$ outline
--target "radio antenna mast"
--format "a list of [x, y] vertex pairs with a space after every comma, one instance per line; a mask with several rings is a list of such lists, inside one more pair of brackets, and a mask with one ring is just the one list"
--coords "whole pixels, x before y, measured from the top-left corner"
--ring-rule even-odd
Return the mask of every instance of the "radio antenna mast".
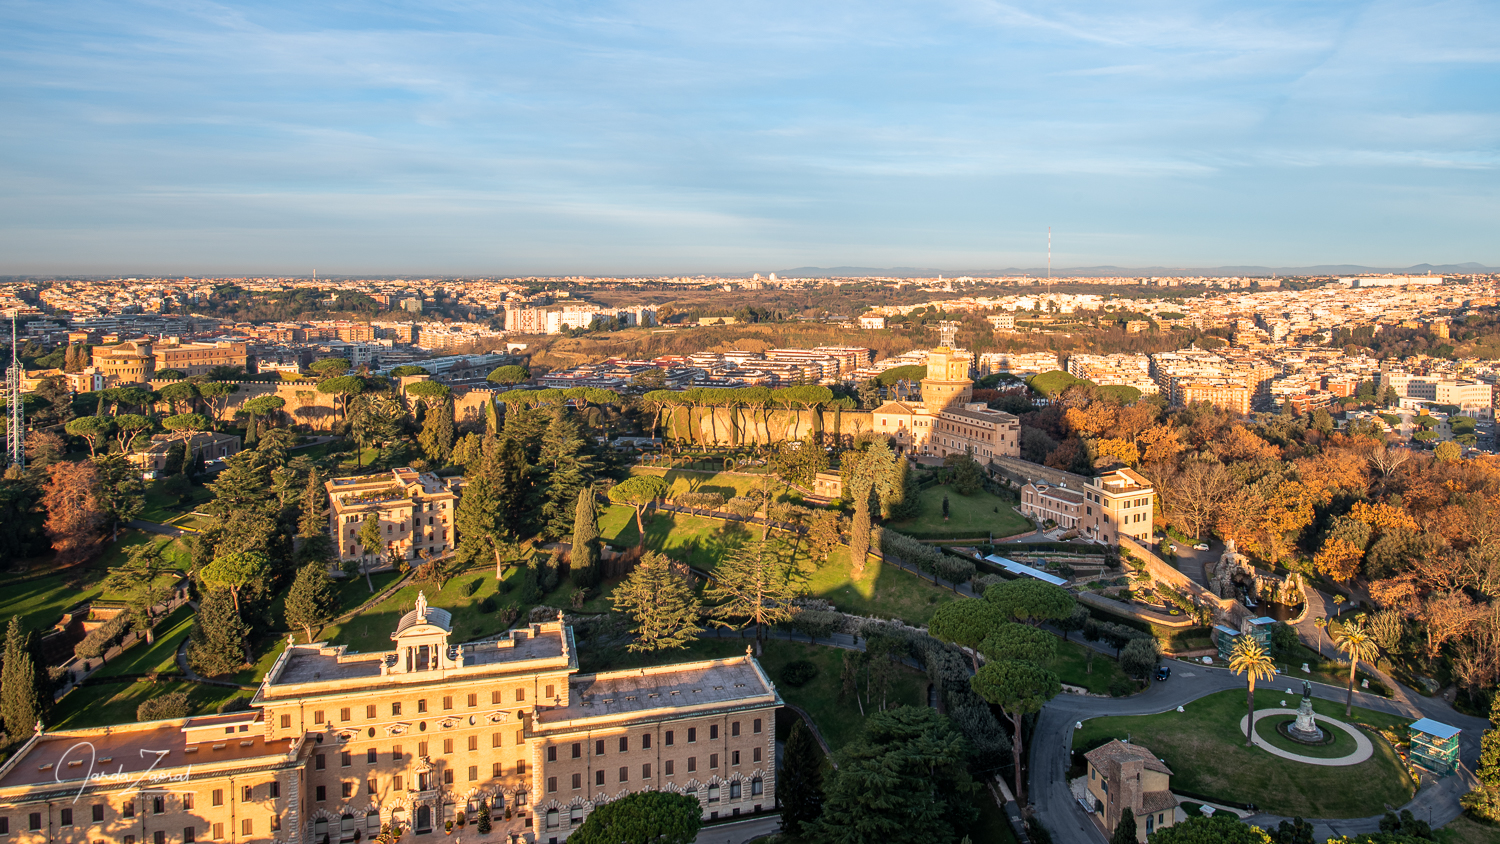
[[24, 410], [22, 392], [22, 371], [18, 354], [17, 314], [13, 311], [12, 316], [11, 349], [11, 360], [7, 375], [7, 388], [9, 403], [8, 451], [10, 463], [24, 470], [25, 466], [25, 431]]

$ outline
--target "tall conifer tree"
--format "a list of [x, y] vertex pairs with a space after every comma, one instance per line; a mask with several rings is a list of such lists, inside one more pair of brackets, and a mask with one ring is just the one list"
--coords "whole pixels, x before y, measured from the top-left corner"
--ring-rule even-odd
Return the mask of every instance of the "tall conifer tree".
[[581, 588], [588, 588], [597, 584], [600, 578], [599, 562], [600, 558], [598, 516], [596, 497], [592, 487], [586, 487], [579, 492], [576, 508], [571, 553], [571, 575], [574, 583]]
[[51, 695], [37, 655], [36, 638], [34, 632], [23, 630], [19, 616], [12, 616], [6, 634], [3, 669], [0, 673], [0, 716], [3, 716], [6, 733], [12, 743], [20, 742], [33, 734], [39, 721], [44, 722], [51, 707]]

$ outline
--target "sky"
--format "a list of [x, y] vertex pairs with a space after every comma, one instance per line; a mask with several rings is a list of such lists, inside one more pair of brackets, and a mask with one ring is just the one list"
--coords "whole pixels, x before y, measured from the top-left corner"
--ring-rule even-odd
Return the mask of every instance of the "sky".
[[979, 0], [767, 2], [485, 3], [462, 0], [214, 3], [203, 0], [5, 0], [0, 18], [0, 274], [599, 274], [754, 273], [803, 266], [991, 268], [1044, 266], [1050, 226], [1056, 267], [1500, 263], [1500, 2], [1448, 2], [995, 2]]

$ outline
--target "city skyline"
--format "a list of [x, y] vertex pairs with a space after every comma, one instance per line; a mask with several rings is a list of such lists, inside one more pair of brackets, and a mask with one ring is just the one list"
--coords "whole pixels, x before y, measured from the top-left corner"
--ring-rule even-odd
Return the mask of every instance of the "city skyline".
[[654, 274], [775, 271], [779, 267], [1045, 267], [1047, 226], [1056, 231], [1053, 266], [1293, 266], [1345, 261], [1378, 267], [1500, 261], [1488, 234], [1495, 229], [1495, 10], [1476, 3], [1359, 6], [1168, 4], [1124, 12], [1109, 7], [955, 3], [925, 8], [748, 6], [725, 12], [696, 6], [577, 4], [559, 7], [434, 8], [390, 4], [372, 12], [283, 6], [10, 5], [0, 14], [13, 38], [0, 63], [5, 84], [3, 274], [329, 274]]

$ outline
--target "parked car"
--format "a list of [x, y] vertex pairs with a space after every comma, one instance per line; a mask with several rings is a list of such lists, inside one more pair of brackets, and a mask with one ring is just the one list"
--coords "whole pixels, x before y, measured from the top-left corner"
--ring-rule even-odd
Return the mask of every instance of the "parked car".
[[1197, 551], [1205, 551], [1209, 550], [1210, 546], [1206, 543], [1198, 543], [1193, 546], [1193, 549]]
[[1171, 671], [1170, 666], [1164, 664], [1159, 666], [1154, 677], [1158, 681], [1165, 681], [1170, 677]]

